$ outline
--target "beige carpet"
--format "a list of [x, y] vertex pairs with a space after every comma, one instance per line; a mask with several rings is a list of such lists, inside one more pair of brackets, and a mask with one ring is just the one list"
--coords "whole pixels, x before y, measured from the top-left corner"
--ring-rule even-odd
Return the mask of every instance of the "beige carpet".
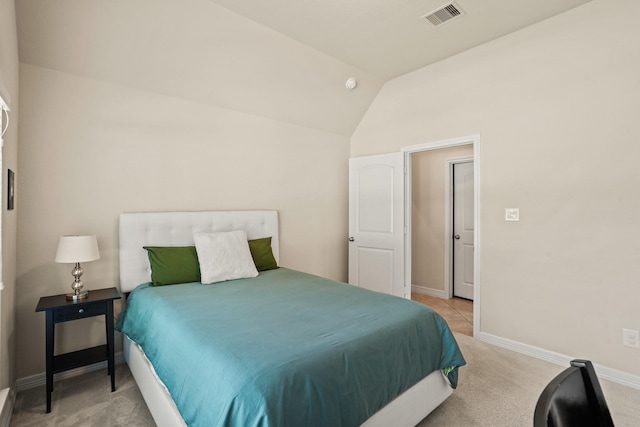
[[[422, 427], [449, 426], [531, 427], [534, 408], [539, 394], [548, 382], [565, 368], [483, 343], [463, 334], [455, 334], [468, 364], [460, 370], [459, 386], [450, 398], [418, 425]], [[155, 426], [126, 365], [117, 365], [116, 370], [116, 392], [111, 394], [106, 369], [61, 381], [56, 384], [52, 402], [52, 413], [44, 414], [45, 394], [43, 386], [18, 393], [10, 427], [36, 426], [43, 427], [114, 427]], [[605, 381], [601, 381], [616, 427], [640, 427], [640, 391]]]
[[[481, 342], [462, 334], [454, 334], [468, 364], [459, 370], [459, 387], [454, 391], [452, 396], [420, 423], [420, 427], [446, 426], [503, 427], [531, 427], [534, 409], [539, 395], [549, 381], [566, 368], [557, 365]], [[640, 427], [640, 390], [632, 389], [612, 382], [600, 380], [601, 385], [616, 427]]]
[[11, 422], [10, 427], [144, 427], [151, 427], [155, 425], [131, 374], [126, 364], [116, 365], [116, 392], [110, 393], [110, 380], [104, 369], [56, 382], [52, 396], [52, 413], [45, 414], [45, 385], [18, 393]]

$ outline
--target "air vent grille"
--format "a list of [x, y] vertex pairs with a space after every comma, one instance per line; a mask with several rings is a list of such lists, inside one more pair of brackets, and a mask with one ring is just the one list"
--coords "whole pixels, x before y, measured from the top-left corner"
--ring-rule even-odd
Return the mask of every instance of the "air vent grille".
[[451, 2], [432, 12], [421, 17], [427, 20], [435, 26], [438, 26], [457, 17], [462, 16], [465, 12], [455, 2]]

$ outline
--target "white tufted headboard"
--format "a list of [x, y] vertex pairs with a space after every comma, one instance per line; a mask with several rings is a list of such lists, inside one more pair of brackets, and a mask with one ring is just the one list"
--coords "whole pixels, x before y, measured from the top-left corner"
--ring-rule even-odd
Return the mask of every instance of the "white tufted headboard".
[[249, 239], [272, 237], [272, 250], [277, 262], [279, 258], [278, 212], [269, 210], [258, 210], [254, 211], [213, 211], [179, 212], [125, 213], [120, 215], [119, 230], [120, 290], [124, 292], [131, 292], [137, 285], [150, 281], [150, 269], [147, 253], [142, 246], [189, 246], [194, 244], [193, 233], [206, 232], [231, 231], [241, 229], [245, 230]]

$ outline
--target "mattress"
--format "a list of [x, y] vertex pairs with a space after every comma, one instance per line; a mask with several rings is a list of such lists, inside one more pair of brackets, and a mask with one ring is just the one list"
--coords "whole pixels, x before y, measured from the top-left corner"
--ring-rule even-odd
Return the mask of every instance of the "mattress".
[[393, 399], [434, 371], [443, 370], [454, 388], [457, 382], [457, 368], [465, 363], [451, 332], [443, 319], [429, 308], [414, 302], [283, 268], [259, 273], [259, 277], [205, 285], [198, 283], [163, 286], [140, 285], [130, 295], [115, 327], [141, 347], [189, 426], [358, 426]]

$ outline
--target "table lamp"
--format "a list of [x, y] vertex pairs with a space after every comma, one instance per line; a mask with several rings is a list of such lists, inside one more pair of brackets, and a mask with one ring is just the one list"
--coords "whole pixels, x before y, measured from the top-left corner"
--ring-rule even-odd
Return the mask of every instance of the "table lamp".
[[75, 268], [71, 271], [75, 279], [71, 286], [74, 293], [67, 294], [67, 300], [79, 300], [87, 297], [89, 291], [82, 291], [83, 284], [80, 278], [83, 274], [83, 270], [80, 265], [80, 262], [87, 262], [96, 260], [100, 258], [97, 243], [96, 235], [83, 236], [75, 235], [69, 235], [67, 236], [61, 236], [59, 242], [55, 258], [55, 262], [60, 263], [75, 263]]

